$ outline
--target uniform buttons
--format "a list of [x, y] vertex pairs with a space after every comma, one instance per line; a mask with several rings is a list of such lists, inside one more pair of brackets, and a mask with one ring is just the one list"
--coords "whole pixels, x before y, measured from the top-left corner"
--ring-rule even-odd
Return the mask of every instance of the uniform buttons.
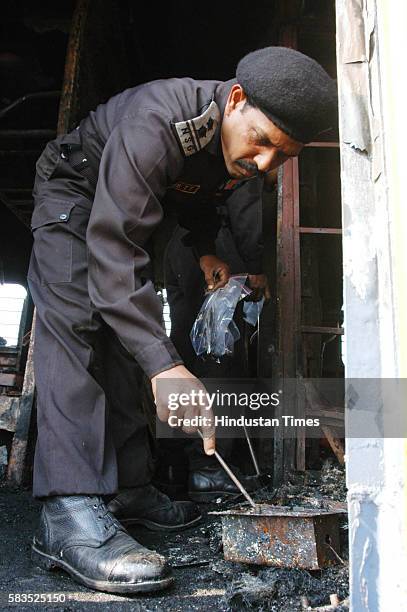
[[62, 221], [64, 221], [68, 219], [68, 215], [66, 213], [62, 213], [61, 215], [60, 213], [59, 219]]

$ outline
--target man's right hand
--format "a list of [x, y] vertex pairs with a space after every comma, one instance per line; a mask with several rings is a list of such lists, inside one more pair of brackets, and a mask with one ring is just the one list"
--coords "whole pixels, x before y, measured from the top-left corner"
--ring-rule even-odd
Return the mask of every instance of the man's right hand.
[[[178, 365], [158, 374], [151, 379], [153, 394], [157, 409], [157, 414], [159, 419], [164, 422], [168, 422], [170, 417], [175, 416], [177, 420], [191, 419], [198, 416], [202, 416], [200, 429], [204, 437], [204, 450], [207, 455], [212, 455], [215, 450], [215, 432], [213, 412], [209, 406], [206, 395], [207, 391], [203, 384], [182, 365]], [[189, 397], [190, 401], [181, 406], [179, 403], [176, 409], [169, 409], [169, 397], [170, 393], [172, 398], [179, 397], [184, 394], [184, 398]], [[182, 423], [182, 429], [187, 433], [195, 433], [199, 427], [184, 425]]]
[[208, 291], [214, 291], [226, 285], [230, 277], [230, 270], [228, 264], [221, 260], [216, 255], [205, 255], [200, 257], [199, 264], [204, 275]]

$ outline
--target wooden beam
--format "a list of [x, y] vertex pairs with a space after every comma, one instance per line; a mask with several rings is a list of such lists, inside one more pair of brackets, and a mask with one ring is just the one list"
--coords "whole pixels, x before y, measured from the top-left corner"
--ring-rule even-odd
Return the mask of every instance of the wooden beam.
[[[285, 393], [283, 386], [284, 379], [295, 378], [297, 374], [297, 332], [299, 324], [299, 309], [298, 296], [300, 296], [299, 241], [299, 234], [294, 229], [299, 226], [299, 199], [298, 158], [291, 158], [280, 169], [278, 175], [277, 238], [277, 313], [276, 320], [278, 332], [278, 355], [276, 371], [273, 376]], [[274, 442], [274, 463], [273, 482], [276, 487], [284, 480], [284, 474], [294, 469], [296, 462], [296, 439], [284, 439], [282, 428], [276, 428]], [[298, 45], [298, 25], [292, 22], [285, 23], [283, 18], [279, 36], [279, 45], [296, 49]], [[284, 408], [286, 411], [295, 401], [295, 396], [287, 392]], [[297, 411], [293, 408], [293, 414]], [[296, 257], [298, 263], [296, 267]]]
[[[276, 289], [277, 285], [276, 262], [276, 241], [277, 233], [276, 229], [277, 219], [277, 193], [264, 190], [263, 195], [262, 209], [264, 250], [263, 256], [264, 270], [270, 283], [272, 297], [270, 301], [264, 304], [260, 320], [257, 350], [257, 373], [260, 378], [272, 379], [277, 384], [275, 374], [279, 360], [277, 348], [277, 331], [275, 322], [276, 316], [277, 299]], [[275, 468], [275, 443], [272, 432], [269, 437], [258, 439], [255, 443], [257, 447], [257, 458], [262, 472], [272, 474]], [[279, 390], [273, 386], [272, 392]]]
[[307, 227], [298, 227], [298, 231], [302, 234], [310, 234], [327, 235], [325, 234], [334, 235], [342, 235], [342, 230], [337, 228], [329, 228]]
[[0, 353], [0, 367], [3, 368], [15, 368], [17, 363], [17, 355], [12, 355], [10, 356]]
[[9, 431], [14, 432], [16, 427], [17, 413], [18, 413], [19, 397], [12, 397], [4, 395], [0, 395], [0, 429]]
[[316, 142], [312, 142], [305, 144], [305, 147], [314, 148], [335, 148], [339, 149], [339, 142], [325, 141], [314, 141]]
[[301, 325], [300, 329], [302, 333], [325, 334], [344, 335], [344, 329], [341, 327], [331, 327], [319, 326], [315, 326]]
[[73, 127], [75, 110], [78, 105], [78, 88], [79, 84], [80, 56], [87, 17], [89, 12], [90, 0], [79, 0], [76, 4], [71, 26], [67, 49], [63, 82], [59, 111], [57, 133], [62, 134], [70, 131]]
[[[306, 396], [309, 406], [307, 413], [312, 413], [315, 411], [322, 411], [326, 414], [330, 413], [329, 406], [323, 400], [312, 382], [304, 380], [305, 390]], [[344, 465], [345, 459], [344, 461], [345, 450], [342, 442], [335, 431], [331, 426], [324, 423], [321, 423], [320, 427], [328, 441], [331, 448], [341, 465]], [[332, 411], [332, 415], [337, 415], [338, 410], [334, 407]]]
[[14, 485], [21, 485], [24, 479], [26, 455], [35, 391], [35, 385], [33, 361], [33, 356], [35, 321], [35, 314], [34, 314], [29, 348], [27, 358], [22, 393], [19, 402], [19, 407], [16, 419], [16, 427], [13, 439], [8, 469], [8, 481]]
[[15, 387], [21, 387], [22, 380], [22, 376], [20, 374], [14, 373], [6, 373], [0, 372], [0, 386]]
[[341, 465], [344, 465], [345, 461], [345, 450], [342, 442], [340, 438], [335, 437], [334, 433], [330, 427], [326, 425], [321, 425], [321, 428], [330, 445], [331, 448], [338, 460]]
[[322, 419], [326, 418], [335, 420], [344, 423], [344, 407], [333, 407], [332, 409], [328, 409], [325, 405], [312, 403], [312, 405], [309, 404], [306, 410], [306, 416], [319, 417]]

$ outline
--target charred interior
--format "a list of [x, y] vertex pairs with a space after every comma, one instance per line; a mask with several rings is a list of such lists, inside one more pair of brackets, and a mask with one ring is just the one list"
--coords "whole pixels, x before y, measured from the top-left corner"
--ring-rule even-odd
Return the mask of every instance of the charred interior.
[[[100, 2], [41, 3], [41, 7], [24, 2], [8, 3], [4, 18], [0, 56], [1, 92], [0, 129], [2, 166], [0, 192], [2, 211], [1, 267], [2, 283], [26, 285], [25, 279], [31, 247], [30, 222], [35, 162], [49, 139], [72, 128], [95, 106], [128, 86], [159, 78], [188, 75], [197, 78], [227, 79], [233, 75], [238, 59], [249, 50], [271, 44], [292, 46], [316, 59], [335, 77], [335, 40], [334, 3], [316, 1], [283, 3], [258, 2], [246, 13], [226, 2], [217, 7], [216, 17], [204, 6], [195, 7], [192, 18], [188, 2], [168, 3], [158, 13], [153, 5], [140, 8], [131, 2]], [[247, 347], [250, 371], [256, 375], [276, 379], [301, 376], [307, 378], [343, 378], [343, 366], [341, 221], [338, 142], [335, 130], [323, 135], [323, 141], [309, 145], [294, 163], [288, 162], [280, 172], [278, 193], [264, 193], [264, 223], [265, 265], [271, 282], [272, 300], [264, 309], [256, 347]], [[2, 408], [0, 426], [9, 453], [21, 411], [16, 404], [21, 396], [33, 309], [28, 296], [17, 345], [1, 347]], [[274, 468], [275, 482], [281, 482], [285, 470], [319, 466], [320, 458], [335, 452], [342, 462], [340, 439], [330, 447], [340, 415], [337, 411], [325, 427], [333, 427], [326, 438], [322, 433], [320, 442], [302, 440], [258, 442], [263, 467]], [[171, 225], [155, 236], [154, 265], [157, 289], [162, 286], [162, 253], [171, 230]], [[306, 410], [310, 413], [316, 410], [308, 402]], [[209, 38], [210, 45], [198, 43]]]
[[[2, 0], [0, 21], [0, 508], [2, 509], [0, 600], [28, 612], [37, 593], [46, 610], [69, 600], [68, 610], [80, 610], [104, 603], [109, 610], [266, 610], [273, 612], [403, 609], [407, 592], [402, 568], [407, 555], [405, 513], [406, 437], [402, 427], [394, 427], [397, 402], [403, 417], [405, 391], [402, 383], [406, 365], [406, 258], [403, 154], [403, 73], [399, 68], [407, 14], [405, 3], [378, 2], [378, 0], [259, 0], [247, 3], [174, 0], [162, 4], [134, 0]], [[216, 294], [205, 273], [194, 241], [177, 243], [179, 261], [193, 262], [197, 276], [186, 274], [182, 289], [193, 286], [193, 317], [188, 313], [181, 326], [194, 360], [191, 368], [176, 344], [170, 292], [181, 266], [168, 275], [168, 248], [184, 225], [171, 208], [171, 195], [186, 203], [204, 241], [223, 214], [219, 235], [226, 228], [233, 240], [222, 253], [213, 239], [210, 254], [228, 265], [242, 235], [252, 235], [251, 246], [259, 244], [261, 216], [262, 242], [257, 264], [271, 295], [251, 324], [243, 321], [253, 259], [240, 257], [247, 269], [230, 271], [243, 277], [230, 328], [237, 328], [233, 352], [237, 370], [210, 368], [222, 362], [208, 350], [204, 358], [194, 353], [189, 331], [207, 297]], [[199, 435], [160, 436], [160, 401], [154, 389], [154, 372], [191, 373], [196, 384], [265, 390], [284, 400], [267, 407], [273, 423], [246, 432], [245, 418], [223, 439], [219, 425], [214, 456], [206, 455]], [[257, 68], [241, 75], [238, 114], [228, 123], [228, 108], [232, 90], [225, 85], [249, 52], [268, 61], [299, 54], [266, 47], [278, 46], [297, 50], [317, 61], [332, 80], [315, 63], [304, 57], [293, 83], [273, 88], [290, 64], [248, 64]], [[330, 128], [302, 147], [306, 119], [321, 117], [334, 101], [336, 84], [340, 109]], [[89, 239], [95, 215], [102, 228], [102, 302], [94, 301], [95, 243]], [[251, 213], [234, 234], [228, 205], [241, 192]], [[123, 583], [109, 580], [123, 559], [113, 537], [127, 539], [125, 556], [137, 553]], [[129, 237], [153, 199], [155, 231]], [[120, 93], [105, 124], [88, 113]], [[62, 559], [70, 539], [85, 534], [77, 560]], [[37, 475], [58, 479], [44, 493], [36, 494]], [[97, 318], [94, 347], [80, 324]], [[88, 546], [88, 526], [100, 528], [101, 544]], [[284, 116], [295, 107], [285, 92], [293, 92], [296, 104], [294, 129]], [[50, 165], [39, 199], [34, 182], [41, 183], [41, 164]], [[130, 527], [117, 500], [124, 492], [129, 506]], [[255, 161], [259, 152], [268, 153], [267, 176]], [[145, 447], [133, 433], [132, 424], [138, 419], [144, 432]], [[189, 447], [211, 464], [192, 464]], [[168, 522], [142, 523], [158, 510]], [[59, 531], [48, 528], [52, 517], [64, 516]], [[250, 403], [229, 413], [253, 416]], [[155, 553], [153, 587], [146, 568]], [[71, 520], [80, 507], [91, 521]], [[265, 125], [264, 142], [249, 135]], [[281, 117], [269, 100], [285, 101]], [[148, 299], [137, 303], [141, 289], [148, 283]], [[388, 401], [386, 387], [393, 379], [396, 390]], [[98, 170], [104, 153], [109, 177]], [[253, 185], [260, 186], [254, 200], [246, 199]], [[272, 127], [290, 142], [274, 141]], [[64, 233], [71, 252], [58, 247]], [[132, 352], [120, 332], [127, 326]], [[47, 282], [44, 272], [66, 275]], [[110, 326], [105, 303], [117, 317]], [[121, 298], [134, 305], [134, 310], [121, 308]], [[41, 358], [34, 376], [34, 349]], [[73, 144], [75, 160], [63, 155]], [[194, 471], [204, 475], [194, 489]], [[212, 207], [200, 214], [198, 201]], [[38, 545], [40, 530], [49, 543]], [[188, 145], [195, 161], [188, 166]], [[119, 139], [110, 138], [118, 123]], [[315, 75], [324, 74], [320, 88]]]
[[[271, 45], [290, 46], [316, 59], [332, 77], [336, 79], [335, 8], [333, 0], [258, 1], [243, 8], [231, 2], [193, 5], [185, 0], [158, 5], [127, 0], [66, 0], [36, 3], [20, 0], [2, 5], [0, 56], [0, 203], [1, 211], [0, 268], [2, 329], [17, 328], [13, 335], [0, 332], [0, 468], [3, 478], [16, 485], [30, 485], [36, 432], [35, 387], [32, 358], [34, 308], [27, 291], [26, 277], [32, 244], [30, 222], [33, 205], [32, 193], [36, 161], [48, 141], [73, 129], [88, 112], [114, 94], [140, 83], [174, 76], [226, 80], [234, 76], [237, 61], [249, 51]], [[344, 491], [335, 491], [337, 478], [343, 479], [343, 404], [340, 396], [336, 407], [326, 405], [314, 379], [344, 379], [344, 352], [339, 149], [337, 129], [333, 129], [305, 147], [299, 158], [290, 159], [279, 170], [277, 184], [263, 192], [264, 267], [270, 281], [272, 298], [264, 307], [257, 333], [246, 329], [244, 350], [250, 376], [271, 379], [274, 390], [279, 389], [285, 379], [305, 379], [306, 400], [291, 407], [297, 417], [324, 417], [318, 436], [308, 440], [299, 428], [297, 437], [283, 440], [277, 431], [274, 438], [253, 440], [261, 470], [276, 489], [273, 500], [280, 504], [302, 502], [313, 496], [313, 481], [322, 473], [324, 492], [337, 502], [343, 501]], [[154, 235], [151, 251], [157, 292], [165, 288], [162, 258], [174, 225], [169, 217]], [[185, 479], [182, 456], [167, 456], [159, 474], [170, 471], [175, 495]], [[269, 578], [259, 574], [256, 584], [231, 593], [229, 602], [248, 601], [261, 591]], [[251, 471], [251, 458], [244, 440], [237, 440], [233, 460], [241, 469]], [[7, 313], [16, 285], [23, 289], [20, 313]], [[152, 399], [145, 389], [145, 403], [152, 429], [154, 425]], [[299, 482], [308, 484], [303, 496], [297, 494]], [[210, 537], [216, 553], [220, 532]], [[346, 596], [346, 587], [343, 581], [341, 595]], [[321, 538], [316, 545], [327, 548]], [[326, 470], [326, 459], [334, 472]]]

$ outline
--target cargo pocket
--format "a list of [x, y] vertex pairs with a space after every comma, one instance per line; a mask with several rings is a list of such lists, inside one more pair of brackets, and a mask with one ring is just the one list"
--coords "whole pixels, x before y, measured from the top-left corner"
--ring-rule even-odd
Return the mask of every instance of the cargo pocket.
[[66, 283], [71, 281], [72, 275], [72, 244], [73, 238], [69, 221], [75, 204], [74, 202], [54, 200], [47, 200], [37, 205], [34, 209], [31, 224], [34, 240], [33, 250], [41, 283], [46, 285], [53, 283]]

